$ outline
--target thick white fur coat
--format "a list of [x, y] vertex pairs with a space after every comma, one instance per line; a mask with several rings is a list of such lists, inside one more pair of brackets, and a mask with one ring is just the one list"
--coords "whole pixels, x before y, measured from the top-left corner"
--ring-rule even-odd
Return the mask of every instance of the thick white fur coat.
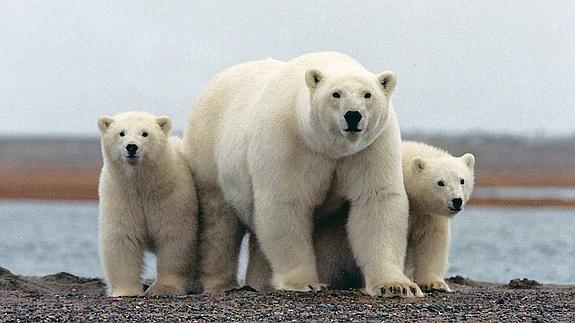
[[[99, 123], [102, 134], [102, 149], [104, 164], [100, 177], [99, 190], [100, 201], [99, 234], [99, 249], [110, 296], [138, 296], [144, 293], [141, 280], [144, 251], [149, 250], [157, 255], [157, 275], [155, 283], [148, 289], [147, 294], [184, 294], [191, 285], [195, 270], [197, 235], [197, 205], [196, 192], [189, 166], [180, 154], [181, 139], [169, 136], [171, 121], [165, 117], [157, 117], [144, 112], [128, 112], [117, 116], [100, 118]], [[129, 158], [126, 148], [130, 144], [138, 146], [136, 157]]]
[[[307, 291], [321, 289], [324, 285], [317, 272], [313, 238], [314, 209], [325, 202], [329, 194], [341, 203], [348, 201], [350, 208], [346, 231], [353, 255], [366, 279], [365, 292], [371, 295], [421, 296], [421, 291], [403, 273], [408, 221], [408, 203], [402, 177], [400, 132], [390, 98], [396, 83], [395, 75], [389, 71], [374, 75], [352, 58], [342, 54], [329, 52], [304, 55], [286, 63], [270, 59], [242, 64], [224, 71], [212, 80], [194, 105], [184, 136], [184, 152], [191, 165], [197, 185], [201, 212], [201, 256], [200, 275], [205, 291], [217, 291], [234, 286], [238, 249], [246, 227], [258, 242], [255, 246], [271, 265], [273, 287], [280, 289]], [[361, 114], [361, 121], [353, 125], [345, 116], [350, 111]]]

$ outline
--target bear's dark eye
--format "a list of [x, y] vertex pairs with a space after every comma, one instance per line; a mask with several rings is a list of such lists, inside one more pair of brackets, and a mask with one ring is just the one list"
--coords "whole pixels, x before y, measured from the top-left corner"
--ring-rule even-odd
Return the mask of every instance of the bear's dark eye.
[[445, 183], [443, 181], [439, 181], [438, 180], [437, 185], [441, 187], [445, 186]]
[[143, 132], [142, 135], [143, 137], [147, 137], [148, 135], [148, 133], [147, 132]]
[[460, 182], [461, 185], [464, 185], [465, 184], [465, 180], [463, 179], [461, 179]]
[[333, 94], [332, 92], [332, 96], [335, 98], [340, 98], [340, 94], [338, 92], [334, 92]]
[[371, 98], [371, 92], [370, 94], [369, 92], [365, 94], [364, 97], [364, 98], [368, 99]]
[[122, 137], [126, 136], [125, 135], [125, 133], [123, 130], [122, 133], [121, 131], [119, 135]]

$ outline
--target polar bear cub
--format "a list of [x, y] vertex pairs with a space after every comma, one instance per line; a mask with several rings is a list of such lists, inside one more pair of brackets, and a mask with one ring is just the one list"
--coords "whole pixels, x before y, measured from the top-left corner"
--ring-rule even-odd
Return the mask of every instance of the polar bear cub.
[[474, 169], [475, 159], [473, 155], [468, 153], [460, 157], [454, 157], [444, 150], [422, 143], [408, 141], [403, 143], [403, 170], [406, 189], [410, 203], [410, 207], [408, 244], [406, 256], [406, 271], [423, 290], [450, 290], [443, 278], [447, 267], [450, 234], [450, 220], [458, 213], [462, 211], [472, 192], [474, 184]]
[[195, 188], [189, 167], [180, 154], [181, 139], [169, 136], [172, 121], [167, 117], [159, 117], [143, 112], [127, 112], [112, 117], [104, 116], [98, 119], [104, 165], [101, 172], [99, 187], [100, 215], [99, 249], [110, 296], [139, 296], [144, 294], [141, 279], [144, 251], [149, 250], [157, 255], [157, 277], [155, 283], [146, 291], [146, 295], [184, 294], [194, 274], [193, 266], [196, 258], [197, 214], [197, 204]]
[[184, 136], [184, 151], [194, 172], [202, 214], [200, 275], [205, 292], [216, 292], [234, 286], [239, 246], [246, 227], [257, 237], [258, 245], [271, 266], [273, 286], [277, 289], [303, 291], [317, 290], [325, 286], [317, 274], [313, 237], [314, 210], [332, 195], [351, 203], [346, 231], [354, 255], [366, 279], [366, 294], [385, 295], [422, 296], [420, 289], [403, 274], [408, 220], [408, 202], [401, 173], [401, 143], [399, 127], [391, 101], [396, 82], [395, 74], [389, 71], [373, 74], [352, 58], [339, 53], [324, 52], [307, 54], [286, 62], [269, 59], [237, 65], [221, 73], [211, 81], [194, 106]]

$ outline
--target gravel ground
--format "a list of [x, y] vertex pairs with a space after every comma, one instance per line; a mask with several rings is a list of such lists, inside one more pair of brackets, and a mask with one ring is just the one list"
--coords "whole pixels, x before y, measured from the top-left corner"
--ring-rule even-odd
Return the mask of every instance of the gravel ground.
[[222, 295], [191, 295], [183, 297], [109, 298], [104, 296], [104, 285], [101, 280], [82, 278], [65, 273], [41, 277], [25, 277], [12, 275], [9, 271], [0, 268], [0, 322], [27, 321], [76, 321], [80, 320], [155, 321], [277, 321], [303, 320], [308, 321], [341, 321], [345, 320], [360, 321], [372, 320], [383, 321], [537, 321], [575, 321], [575, 286], [540, 285], [536, 282], [527, 280], [516, 280], [504, 285], [477, 282], [457, 276], [449, 280], [453, 293], [431, 293], [420, 299], [374, 298], [363, 295], [356, 291], [324, 291], [316, 293], [277, 292], [259, 293], [248, 288], [230, 291]]

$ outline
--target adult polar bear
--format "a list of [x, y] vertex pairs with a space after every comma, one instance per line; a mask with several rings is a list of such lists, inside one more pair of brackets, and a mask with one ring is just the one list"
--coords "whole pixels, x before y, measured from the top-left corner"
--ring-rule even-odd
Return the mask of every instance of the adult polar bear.
[[272, 267], [272, 285], [278, 289], [304, 291], [321, 289], [324, 285], [318, 280], [312, 235], [314, 209], [329, 197], [347, 201], [351, 204], [347, 231], [353, 254], [366, 280], [365, 292], [371, 295], [423, 296], [418, 287], [403, 274], [408, 222], [408, 202], [402, 178], [400, 132], [390, 99], [396, 83], [395, 75], [390, 71], [374, 75], [353, 59], [340, 53], [323, 52], [301, 56], [286, 63], [270, 59], [242, 64], [228, 69], [211, 81], [194, 106], [184, 136], [184, 152], [190, 162], [198, 190], [201, 214], [200, 245], [200, 278], [205, 292], [213, 292], [234, 286], [238, 252], [245, 225], [256, 235], [260, 246]]

